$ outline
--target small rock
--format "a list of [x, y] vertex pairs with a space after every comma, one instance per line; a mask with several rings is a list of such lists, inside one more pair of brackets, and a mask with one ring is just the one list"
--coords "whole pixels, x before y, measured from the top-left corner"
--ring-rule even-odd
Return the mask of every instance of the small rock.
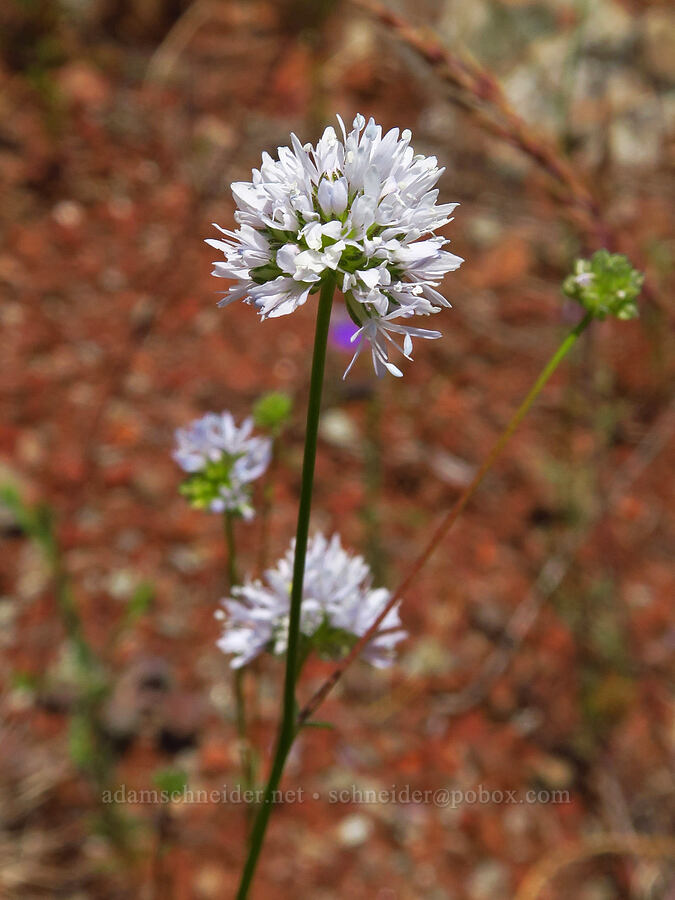
[[609, 137], [610, 148], [612, 156], [619, 165], [635, 167], [649, 167], [655, 165], [661, 157], [662, 129], [660, 106], [657, 100], [645, 100], [639, 109], [635, 110], [631, 115], [619, 118], [611, 123]]
[[164, 722], [159, 735], [159, 741], [161, 748], [170, 753], [175, 753], [194, 746], [204, 721], [205, 715], [205, 706], [200, 696], [194, 693], [171, 693], [167, 698], [165, 706]]
[[651, 74], [668, 81], [675, 82], [675, 14], [671, 9], [654, 7], [645, 11], [643, 19], [644, 25], [644, 40], [643, 47], [646, 66]]
[[469, 878], [468, 890], [469, 896], [473, 900], [492, 900], [498, 898], [510, 896], [508, 872], [502, 864], [495, 861], [487, 861], [479, 864]]
[[544, 718], [541, 712], [534, 708], [526, 708], [519, 711], [511, 717], [511, 724], [518, 734], [525, 736], [532, 734], [542, 725]]
[[350, 417], [344, 411], [337, 409], [331, 409], [326, 411], [321, 421], [320, 430], [321, 437], [328, 443], [334, 446], [342, 448], [353, 448], [358, 445], [359, 437], [358, 430]]
[[108, 99], [110, 91], [109, 86], [101, 73], [85, 62], [75, 61], [64, 66], [58, 72], [57, 79], [61, 91], [71, 102], [94, 108], [99, 108], [105, 104]]
[[188, 547], [179, 545], [173, 547], [168, 554], [168, 559], [171, 566], [179, 572], [189, 574], [203, 569], [208, 560], [207, 559], [203, 550], [196, 547]]
[[56, 204], [52, 211], [52, 216], [57, 223], [65, 228], [74, 228], [81, 224], [84, 216], [83, 209], [79, 203], [69, 200], [65, 200]]
[[118, 743], [121, 749], [134, 739], [148, 721], [154, 719], [160, 719], [165, 715], [164, 708], [165, 697], [170, 688], [171, 678], [170, 668], [164, 660], [157, 658], [147, 658], [139, 661], [127, 669], [116, 682], [112, 693], [103, 710], [103, 720], [104, 726], [111, 739]]
[[592, 880], [585, 884], [578, 895], [578, 900], [613, 900], [616, 896], [615, 887], [610, 879], [604, 876]]
[[368, 840], [372, 833], [374, 828], [372, 821], [365, 816], [359, 813], [355, 813], [344, 818], [339, 824], [337, 828], [337, 837], [340, 844], [344, 847], [350, 848], [359, 846], [363, 844]]
[[108, 591], [113, 598], [120, 600], [128, 598], [132, 595], [136, 581], [134, 574], [129, 570], [122, 569], [114, 572], [107, 578], [107, 587]]
[[452, 671], [456, 664], [456, 657], [449, 649], [447, 645], [441, 643], [434, 638], [421, 638], [416, 641], [414, 647], [401, 659], [401, 666], [412, 676], [441, 675]]
[[535, 775], [540, 779], [542, 783], [548, 787], [558, 789], [567, 788], [571, 786], [574, 780], [574, 771], [570, 763], [559, 757], [547, 755], [539, 758], [532, 765], [532, 769]]
[[196, 137], [204, 140], [213, 145], [221, 148], [228, 149], [235, 145], [237, 138], [236, 130], [219, 116], [211, 115], [204, 115], [198, 119], [195, 125], [195, 131]]
[[221, 868], [213, 865], [206, 865], [199, 870], [195, 877], [194, 883], [195, 895], [206, 900], [223, 896], [225, 892], [225, 874]]
[[218, 775], [229, 769], [237, 757], [237, 749], [234, 741], [225, 741], [218, 739], [210, 739], [201, 747], [200, 758], [200, 769], [201, 773]]
[[635, 23], [633, 14], [617, 3], [592, 4], [584, 27], [584, 37], [583, 42], [586, 47], [593, 47], [604, 56], [623, 52], [635, 38]]
[[467, 223], [467, 229], [473, 242], [478, 245], [481, 249], [487, 249], [495, 245], [499, 240], [503, 232], [503, 226], [496, 216], [487, 212], [479, 212], [470, 217]]
[[475, 473], [475, 467], [464, 460], [442, 449], [431, 449], [429, 465], [432, 470], [439, 479], [452, 486], [461, 487], [467, 486]]

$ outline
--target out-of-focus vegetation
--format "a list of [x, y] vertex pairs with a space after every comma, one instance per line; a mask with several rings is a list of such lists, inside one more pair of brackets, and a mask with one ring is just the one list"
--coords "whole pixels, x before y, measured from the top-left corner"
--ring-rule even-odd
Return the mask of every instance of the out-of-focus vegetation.
[[[534, 410], [509, 451], [401, 607], [409, 638], [396, 669], [383, 674], [355, 666], [320, 715], [336, 727], [304, 732], [286, 782], [320, 798], [278, 809], [257, 886], [261, 896], [448, 898], [663, 898], [673, 891], [671, 750], [673, 477], [672, 316], [667, 289], [673, 270], [671, 157], [675, 75], [675, 18], [666, 4], [544, 0], [298, 2], [294, 0], [8, 0], [0, 6], [0, 182], [2, 186], [0, 273], [0, 483], [14, 485], [3, 493], [0, 565], [0, 895], [11, 897], [222, 897], [232, 895], [241, 863], [247, 822], [241, 803], [142, 802], [130, 791], [220, 790], [240, 784], [234, 683], [216, 644], [215, 610], [227, 568], [219, 522], [185, 504], [170, 454], [172, 431], [208, 409], [250, 414], [275, 437], [274, 463], [257, 499], [260, 516], [241, 530], [241, 565], [256, 575], [288, 546], [297, 504], [313, 310], [261, 324], [244, 304], [218, 311], [210, 272], [209, 223], [232, 224], [228, 187], [295, 131], [308, 141], [335, 115], [372, 114], [386, 126], [412, 127], [415, 147], [447, 164], [441, 198], [462, 201], [447, 234], [466, 263], [445, 291], [454, 307], [443, 314], [444, 339], [420, 348], [400, 383], [374, 383], [365, 365], [343, 384], [344, 352], [336, 341], [329, 355], [314, 518], [316, 529], [339, 531], [391, 587], [415, 557], [438, 517], [466, 486], [501, 427], [577, 312], [559, 290], [576, 257], [606, 246], [647, 272], [637, 321], [598, 323]], [[420, 790], [567, 791], [565, 802], [461, 804], [331, 804], [330, 790], [393, 786]], [[268, 746], [276, 723], [280, 669], [262, 661], [248, 700], [255, 744]], [[330, 669], [314, 661], [307, 670], [307, 696]]]

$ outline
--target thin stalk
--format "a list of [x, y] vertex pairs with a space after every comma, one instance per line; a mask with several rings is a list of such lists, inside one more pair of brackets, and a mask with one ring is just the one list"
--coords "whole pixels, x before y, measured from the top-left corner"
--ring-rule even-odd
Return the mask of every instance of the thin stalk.
[[364, 443], [364, 501], [362, 512], [366, 533], [367, 560], [371, 570], [374, 583], [381, 584], [385, 579], [386, 561], [381, 538], [381, 522], [378, 508], [381, 490], [382, 476], [381, 456], [382, 458], [380, 391], [374, 389], [367, 400], [366, 417], [366, 435]]
[[[233, 673], [236, 723], [243, 783], [245, 790], [253, 790], [255, 777], [253, 759], [247, 733], [247, 722], [246, 701], [244, 681], [245, 669], [236, 669]], [[227, 550], [227, 560], [228, 586], [230, 590], [239, 583], [237, 560], [237, 554], [234, 523], [235, 517], [231, 512], [226, 511], [223, 516], [224, 533]], [[248, 818], [252, 816], [252, 807], [248, 804], [246, 810]]]
[[[57, 605], [67, 639], [74, 652], [77, 669], [78, 692], [74, 705], [70, 723], [81, 722], [88, 737], [88, 749], [78, 761], [79, 765], [96, 786], [98, 797], [102, 798], [105, 792], [114, 789], [113, 762], [110, 745], [102, 730], [100, 718], [102, 704], [109, 689], [106, 677], [91, 646], [86, 639], [80, 613], [56, 535], [50, 528], [41, 542], [52, 570]], [[131, 853], [125, 821], [116, 804], [102, 803], [100, 809], [102, 827], [108, 839], [125, 858], [129, 859]]]
[[467, 55], [451, 49], [438, 40], [432, 32], [414, 26], [379, 0], [351, 0], [352, 4], [370, 14], [429, 64], [432, 70], [453, 89], [447, 98], [474, 118], [480, 126], [518, 149], [546, 172], [563, 192], [555, 191], [555, 199], [562, 199], [570, 212], [594, 245], [610, 247], [616, 242], [598, 207], [597, 200], [580, 174], [560, 152], [556, 145], [539, 134], [514, 109], [494, 75]]
[[469, 485], [437, 526], [430, 539], [386, 605], [367, 631], [354, 646], [350, 652], [315, 693], [297, 717], [298, 728], [311, 717], [340, 679], [345, 671], [369, 643], [387, 614], [408, 590], [443, 538], [454, 524], [476, 491], [542, 390], [561, 362], [593, 319], [589, 312], [564, 339], [545, 366], [532, 387], [495, 443]]
[[[234, 687], [236, 710], [236, 722], [243, 782], [246, 791], [252, 791], [255, 787], [256, 778], [254, 757], [250, 741], [248, 736], [246, 699], [245, 688], [245, 668], [234, 669]], [[251, 822], [253, 815], [253, 808], [252, 804], [246, 804], [246, 816]]]
[[239, 583], [237, 571], [237, 555], [234, 528], [234, 516], [230, 511], [225, 511], [223, 518], [224, 532], [228, 558], [227, 561], [228, 585], [230, 589]]
[[266, 474], [262, 493], [263, 495], [260, 522], [260, 539], [258, 557], [258, 568], [261, 573], [265, 570], [268, 564], [270, 536], [270, 522], [274, 493], [274, 477], [279, 460], [279, 430], [272, 433], [272, 442], [270, 463]]
[[319, 423], [328, 334], [335, 284], [335, 277], [325, 279], [321, 290], [316, 323], [312, 366], [310, 383], [300, 499], [296, 533], [293, 578], [291, 589], [288, 638], [282, 714], [274, 757], [262, 804], [258, 808], [250, 839], [249, 852], [243, 871], [236, 900], [244, 900], [248, 895], [262, 847], [269, 818], [288, 754], [297, 733], [295, 721], [297, 707], [294, 689], [297, 681], [302, 597]]

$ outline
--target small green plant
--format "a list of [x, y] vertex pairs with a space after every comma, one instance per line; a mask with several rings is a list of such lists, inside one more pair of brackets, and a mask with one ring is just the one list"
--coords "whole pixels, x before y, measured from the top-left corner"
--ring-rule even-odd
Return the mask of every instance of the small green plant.
[[188, 782], [187, 775], [183, 770], [174, 768], [166, 768], [156, 771], [153, 775], [153, 782], [155, 785], [168, 800], [175, 799], [184, 793]]
[[[40, 548], [51, 571], [57, 607], [66, 638], [65, 668], [72, 683], [74, 695], [69, 712], [68, 745], [71, 761], [90, 781], [100, 802], [96, 829], [127, 859], [132, 852], [131, 834], [134, 823], [121, 812], [117, 805], [104, 802], [105, 793], [110, 791], [114, 782], [114, 752], [102, 725], [101, 710], [111, 688], [109, 675], [99, 655], [87, 639], [71, 582], [65, 567], [55, 529], [53, 513], [46, 504], [39, 502], [33, 505], [27, 504], [13, 485], [0, 485], [0, 501], [11, 513], [22, 532]], [[133, 594], [122, 623], [110, 643], [135, 623], [148, 607], [154, 593], [152, 586], [142, 582]], [[18, 678], [18, 686], [39, 690], [44, 679], [22, 673]]]

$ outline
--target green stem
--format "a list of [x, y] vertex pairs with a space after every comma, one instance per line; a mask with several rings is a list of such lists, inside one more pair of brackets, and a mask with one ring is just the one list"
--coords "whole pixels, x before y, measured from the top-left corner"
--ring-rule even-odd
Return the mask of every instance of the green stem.
[[[236, 716], [236, 723], [243, 783], [246, 790], [253, 790], [255, 778], [253, 759], [247, 733], [246, 699], [244, 685], [245, 669], [235, 669], [233, 675]], [[223, 517], [224, 532], [227, 549], [228, 586], [230, 590], [239, 583], [235, 534], [235, 517], [232, 512], [226, 511]], [[247, 804], [247, 815], [251, 817], [253, 808]]]
[[288, 754], [297, 733], [295, 723], [296, 710], [295, 687], [297, 678], [302, 596], [315, 464], [327, 342], [335, 283], [335, 276], [325, 279], [321, 291], [317, 315], [310, 385], [302, 475], [302, 482], [297, 524], [293, 576], [290, 601], [289, 626], [282, 714], [274, 757], [262, 804], [259, 806], [250, 839], [249, 853], [243, 871], [236, 900], [244, 900], [248, 895], [262, 847], [269, 818]]
[[260, 541], [258, 557], [258, 568], [261, 573], [266, 569], [268, 562], [270, 534], [270, 520], [273, 502], [274, 491], [273, 482], [275, 473], [279, 459], [279, 427], [272, 435], [272, 443], [270, 463], [265, 476], [265, 481], [263, 489], [263, 496], [260, 525]]
[[374, 585], [384, 583], [386, 562], [381, 539], [381, 525], [378, 507], [381, 489], [382, 475], [381, 460], [382, 456], [381, 437], [380, 392], [374, 388], [367, 400], [366, 417], [366, 435], [364, 443], [364, 503], [362, 509], [362, 515], [365, 525], [366, 534], [367, 560], [370, 566]]
[[[242, 772], [242, 778], [245, 790], [252, 791], [255, 787], [255, 769], [253, 751], [247, 734], [247, 717], [244, 681], [245, 677], [245, 667], [234, 670], [234, 689], [236, 705], [236, 722]], [[251, 820], [253, 813], [253, 808], [252, 804], [246, 804], [246, 816]]]
[[225, 538], [228, 558], [227, 562], [228, 582], [228, 586], [230, 589], [239, 583], [237, 572], [237, 561], [236, 546], [234, 528], [234, 516], [231, 512], [226, 511], [223, 517]]
[[312, 716], [341, 678], [346, 669], [353, 663], [375, 635], [387, 614], [406, 594], [442, 540], [457, 520], [531, 407], [533, 403], [561, 362], [593, 319], [592, 313], [588, 313], [565, 338], [545, 366], [532, 387], [495, 443], [469, 485], [443, 517], [423, 549], [387, 603], [365, 633], [359, 639], [345, 658], [340, 662], [299, 713], [296, 724], [299, 728]]
[[462, 497], [461, 511], [482, 481], [485, 475], [499, 456], [538, 396], [563, 359], [571, 349], [593, 319], [592, 313], [588, 313], [566, 337], [549, 360], [532, 387], [506, 427], [499, 437], [471, 483]]

